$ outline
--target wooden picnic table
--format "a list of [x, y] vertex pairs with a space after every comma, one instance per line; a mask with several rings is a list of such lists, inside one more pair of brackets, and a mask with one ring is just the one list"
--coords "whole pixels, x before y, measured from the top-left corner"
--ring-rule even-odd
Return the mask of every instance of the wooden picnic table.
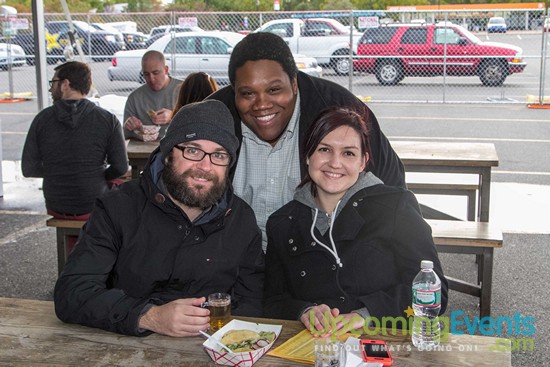
[[130, 139], [127, 146], [127, 153], [132, 173], [131, 172], [132, 179], [138, 178], [140, 174], [148, 160], [150, 155], [159, 145], [159, 141], [144, 142], [138, 140]]
[[497, 167], [500, 162], [493, 143], [449, 142], [427, 142], [394, 140], [390, 143], [403, 163], [407, 172], [449, 173], [462, 174], [474, 174], [478, 176], [478, 221], [489, 222], [491, 174], [492, 167]]
[[[0, 350], [0, 365], [19, 366], [39, 365], [76, 366], [216, 366], [204, 350], [202, 344], [205, 339], [199, 336], [182, 338], [175, 338], [154, 334], [144, 337], [126, 336], [80, 325], [65, 324], [55, 317], [53, 302], [11, 298], [0, 298], [0, 339], [2, 343]], [[410, 343], [410, 336], [398, 335], [372, 335], [367, 337], [387, 340], [394, 362], [393, 367], [434, 366], [493, 366], [504, 367], [511, 366], [510, 344], [508, 340], [491, 337], [471, 335], [450, 335], [447, 341], [442, 344], [440, 350], [428, 352], [418, 350]], [[303, 330], [302, 323], [295, 321], [238, 317], [243, 320], [263, 323], [283, 325], [281, 334], [275, 343], [273, 349]], [[260, 367], [271, 366], [307, 366], [303, 364], [265, 354], [254, 366]]]

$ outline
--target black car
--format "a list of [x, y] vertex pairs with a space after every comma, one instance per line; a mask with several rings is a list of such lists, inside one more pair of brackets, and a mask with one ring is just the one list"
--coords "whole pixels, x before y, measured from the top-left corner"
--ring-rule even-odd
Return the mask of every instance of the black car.
[[[92, 56], [92, 59], [97, 60], [110, 59], [115, 52], [126, 49], [126, 47], [121, 35], [97, 29], [85, 22], [79, 21], [72, 21], [76, 33], [75, 37], [79, 38], [84, 54]], [[46, 23], [46, 29], [50, 35], [57, 38], [57, 42], [64, 47], [70, 42], [69, 31], [69, 25], [67, 21], [52, 21]]]
[[108, 24], [102, 23], [91, 23], [95, 28], [115, 34], [119, 34], [122, 38], [125, 44], [126, 49], [129, 50], [146, 48], [146, 37], [143, 33], [139, 32], [121, 31], [113, 27]]
[[[25, 52], [26, 56], [26, 63], [29, 65], [35, 65], [35, 52], [34, 37], [32, 33], [25, 33], [19, 32], [10, 38], [9, 42], [21, 46]], [[63, 50], [61, 46], [57, 47], [53, 45], [48, 46], [48, 42], [46, 40], [46, 53], [47, 63], [51, 65], [57, 63], [60, 59], [64, 59], [63, 54]], [[8, 42], [4, 37], [0, 37], [0, 42]]]

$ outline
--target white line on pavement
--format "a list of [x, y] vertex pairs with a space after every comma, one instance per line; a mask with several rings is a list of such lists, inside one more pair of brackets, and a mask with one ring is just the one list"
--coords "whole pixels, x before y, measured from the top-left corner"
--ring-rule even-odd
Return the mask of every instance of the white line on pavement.
[[550, 139], [520, 139], [498, 138], [485, 138], [463, 137], [423, 137], [417, 136], [419, 137], [409, 136], [389, 136], [388, 139], [392, 140], [392, 139], [396, 140], [400, 139], [413, 140], [420, 140], [424, 141], [429, 140], [441, 140], [450, 141], [457, 140], [473, 142], [478, 141], [494, 141], [517, 142], [523, 142], [546, 143], [550, 143]]

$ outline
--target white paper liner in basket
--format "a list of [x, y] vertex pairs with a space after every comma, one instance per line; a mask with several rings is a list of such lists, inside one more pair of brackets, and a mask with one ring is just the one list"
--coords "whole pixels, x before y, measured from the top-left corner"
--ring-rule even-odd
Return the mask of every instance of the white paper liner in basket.
[[[262, 348], [250, 352], [234, 353], [229, 353], [225, 351], [210, 340], [206, 340], [203, 344], [206, 351], [215, 363], [220, 364], [220, 365], [246, 367], [251, 366], [265, 354], [271, 347], [275, 343], [272, 343]], [[282, 325], [262, 324], [255, 323], [238, 320], [233, 320], [212, 335], [213, 337], [220, 341], [224, 334], [231, 330], [252, 330], [258, 332], [262, 331], [271, 332], [275, 332], [276, 336], [275, 340], [277, 339], [282, 329]]]

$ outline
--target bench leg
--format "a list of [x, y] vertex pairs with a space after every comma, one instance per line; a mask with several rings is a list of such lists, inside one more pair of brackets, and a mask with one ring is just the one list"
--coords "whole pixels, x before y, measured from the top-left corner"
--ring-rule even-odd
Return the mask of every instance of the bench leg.
[[476, 221], [476, 191], [469, 191], [467, 195], [467, 215], [468, 221]]
[[140, 170], [138, 166], [136, 165], [132, 165], [131, 170], [131, 178], [134, 179], [139, 178], [140, 172]]
[[480, 317], [490, 316], [491, 308], [492, 281], [493, 263], [493, 248], [485, 248], [481, 257], [479, 272], [480, 270], [481, 272], [481, 281], [480, 312]]
[[68, 257], [71, 251], [74, 246], [75, 239], [79, 236], [80, 229], [72, 228], [67, 228], [57, 227], [56, 230], [57, 247], [58, 267], [58, 274], [61, 274]]
[[57, 244], [58, 266], [58, 273], [59, 275], [62, 271], [68, 255], [68, 235], [65, 229], [61, 228], [56, 228]]

